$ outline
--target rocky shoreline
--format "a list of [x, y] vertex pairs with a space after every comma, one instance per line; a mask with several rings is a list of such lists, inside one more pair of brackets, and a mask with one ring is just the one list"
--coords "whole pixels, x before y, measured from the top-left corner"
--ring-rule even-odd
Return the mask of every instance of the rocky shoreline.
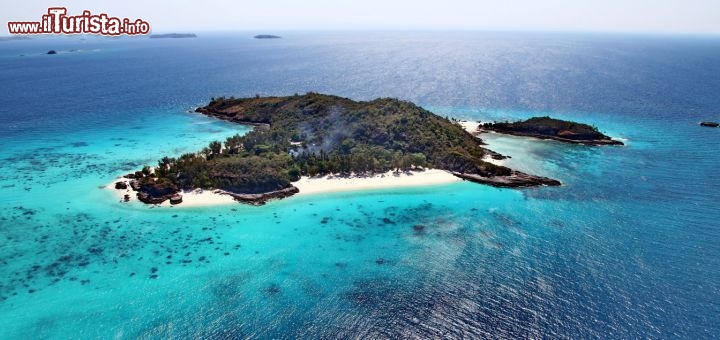
[[[153, 178], [153, 174], [143, 175], [141, 171], [125, 175], [122, 180], [114, 182], [111, 186], [116, 190], [123, 190], [126, 192], [134, 192], [136, 197], [140, 202], [151, 205], [158, 205], [169, 201], [171, 205], [181, 204], [183, 201], [182, 191], [173, 186], [162, 183], [156, 183]], [[218, 189], [212, 190], [214, 194], [225, 195], [240, 203], [258, 206], [266, 204], [269, 200], [286, 198], [298, 193], [299, 189], [292, 185], [286, 188], [273, 191], [253, 194], [236, 193]], [[129, 202], [132, 196], [128, 193], [123, 195], [122, 202]]]
[[238, 202], [257, 206], [264, 205], [268, 201], [274, 199], [282, 199], [293, 195], [299, 193], [299, 189], [295, 186], [291, 186], [284, 189], [268, 192], [256, 194], [240, 194], [223, 191], [220, 193], [231, 196]]
[[[177, 205], [183, 202], [182, 191], [173, 188], [162, 183], [154, 183], [151, 176], [144, 176], [145, 180], [141, 183], [142, 178], [138, 179], [136, 175], [132, 173], [124, 176], [124, 180], [117, 181], [110, 186], [117, 190], [135, 193], [135, 197], [141, 202], [150, 205], [159, 205], [169, 201], [171, 205]], [[483, 176], [476, 174], [449, 172], [455, 177], [477, 183], [503, 188], [524, 188], [540, 186], [559, 186], [563, 184], [559, 181], [551, 178], [531, 175], [518, 171], [514, 171], [508, 176]], [[272, 200], [290, 197], [301, 192], [298, 187], [292, 185], [286, 188], [267, 192], [250, 194], [244, 193], [236, 193], [218, 189], [211, 190], [214, 195], [226, 195], [232, 198], [235, 202], [256, 206], [261, 206]], [[131, 195], [126, 193], [123, 198], [124, 203], [130, 201]]]
[[462, 179], [481, 184], [489, 185], [494, 187], [509, 188], [521, 188], [541, 186], [559, 186], [563, 184], [559, 181], [551, 178], [539, 176], [531, 175], [518, 171], [513, 171], [509, 176], [492, 176], [488, 177], [472, 174], [453, 172], [452, 174], [457, 177]]
[[239, 124], [244, 125], [263, 128], [269, 128], [270, 126], [269, 122], [258, 122], [238, 119], [226, 113], [210, 109], [206, 107], [198, 107], [193, 111], [195, 112], [219, 119]]
[[512, 157], [508, 156], [507, 156], [494, 151], [487, 148], [483, 148], [488, 158], [489, 157], [495, 160], [502, 160], [507, 159]]
[[603, 139], [583, 140], [579, 140], [566, 138], [555, 136], [551, 136], [539, 134], [510, 131], [497, 130], [492, 128], [483, 128], [482, 132], [493, 132], [503, 134], [525, 137], [530, 137], [539, 139], [552, 140], [568, 143], [577, 144], [596, 146], [611, 145], [624, 145], [623, 142], [611, 139]]

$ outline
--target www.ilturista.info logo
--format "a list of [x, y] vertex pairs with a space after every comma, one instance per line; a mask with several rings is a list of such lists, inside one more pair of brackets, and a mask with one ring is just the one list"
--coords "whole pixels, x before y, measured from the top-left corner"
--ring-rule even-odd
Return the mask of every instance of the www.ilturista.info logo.
[[150, 29], [149, 23], [141, 19], [137, 19], [133, 21], [127, 18], [122, 19], [115, 17], [110, 17], [104, 13], [96, 15], [87, 10], [83, 11], [82, 15], [72, 16], [67, 16], [67, 9], [64, 7], [51, 7], [42, 17], [42, 21], [16, 22], [8, 22], [8, 29], [10, 34], [93, 34], [116, 36], [121, 35], [144, 35], [149, 33]]

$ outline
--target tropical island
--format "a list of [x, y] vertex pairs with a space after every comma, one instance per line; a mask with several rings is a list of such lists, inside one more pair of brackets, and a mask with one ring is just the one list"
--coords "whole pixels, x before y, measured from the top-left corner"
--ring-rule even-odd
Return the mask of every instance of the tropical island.
[[196, 38], [197, 36], [196, 34], [192, 33], [168, 33], [166, 34], [153, 34], [148, 37], [152, 39], [171, 38]]
[[522, 121], [515, 122], [485, 123], [480, 126], [482, 130], [491, 131], [505, 134], [555, 140], [568, 143], [591, 145], [623, 145], [621, 141], [614, 140], [598, 131], [598, 128], [585, 124], [546, 117], [535, 117]]
[[[215, 141], [199, 152], [184, 154], [177, 158], [163, 157], [155, 167], [146, 166], [142, 170], [125, 176], [128, 181], [115, 182], [115, 189], [133, 190], [140, 201], [150, 204], [159, 204], [168, 200], [173, 204], [182, 203], [181, 191], [212, 190], [240, 202], [258, 205], [272, 199], [288, 197], [301, 191], [294, 184], [300, 183], [302, 178], [316, 178], [320, 176], [334, 176], [345, 178], [349, 176], [438, 171], [464, 180], [499, 187], [559, 186], [560, 182], [554, 179], [524, 173], [487, 161], [502, 156], [484, 148], [481, 139], [467, 131], [459, 122], [438, 116], [410, 102], [389, 98], [381, 98], [370, 101], [357, 101], [330, 95], [309, 93], [284, 97], [212, 98], [208, 105], [195, 109], [198, 113], [255, 128], [244, 135], [234, 135], [223, 142]], [[518, 123], [500, 123], [480, 125], [484, 128], [503, 132], [517, 129], [554, 136], [561, 135], [563, 139], [577, 138], [582, 141], [604, 141], [597, 144], [615, 144], [607, 136], [590, 133], [595, 129], [586, 125], [541, 117]], [[549, 123], [554, 129], [545, 128]]]

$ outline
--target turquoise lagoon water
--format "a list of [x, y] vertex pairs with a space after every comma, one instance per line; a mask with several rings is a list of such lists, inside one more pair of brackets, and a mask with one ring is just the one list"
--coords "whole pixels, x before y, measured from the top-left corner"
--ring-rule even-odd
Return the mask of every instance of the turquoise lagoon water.
[[[699, 128], [696, 122], [717, 116], [720, 62], [720, 42], [716, 39], [662, 37], [547, 35], [491, 33], [386, 33], [368, 34], [289, 33], [280, 41], [255, 41], [241, 34], [168, 41], [43, 39], [0, 43], [1, 123], [0, 216], [0, 338], [432, 338], [505, 337], [596, 338], [716, 338], [720, 332], [720, 262], [718, 130]], [[498, 189], [463, 182], [447, 185], [298, 196], [256, 207], [237, 204], [197, 208], [160, 208], [120, 203], [114, 193], [100, 188], [118, 176], [168, 155], [179, 155], [248, 129], [187, 112], [191, 108], [219, 95], [288, 94], [319, 90], [360, 99], [394, 96], [414, 101], [436, 113], [460, 119], [505, 120], [546, 114], [590, 123], [627, 142], [626, 147], [589, 147], [492, 134], [483, 136], [492, 149], [511, 156], [508, 166], [562, 180], [563, 187], [520, 190]], [[41, 54], [50, 47], [61, 51], [56, 57]]]

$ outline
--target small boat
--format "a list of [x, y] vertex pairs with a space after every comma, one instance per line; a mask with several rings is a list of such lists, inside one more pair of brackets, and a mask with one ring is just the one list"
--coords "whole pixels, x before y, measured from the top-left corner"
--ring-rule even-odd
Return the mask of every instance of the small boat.
[[706, 127], [716, 127], [720, 126], [720, 123], [716, 122], [713, 122], [707, 121], [705, 122], [701, 122], [700, 125]]

